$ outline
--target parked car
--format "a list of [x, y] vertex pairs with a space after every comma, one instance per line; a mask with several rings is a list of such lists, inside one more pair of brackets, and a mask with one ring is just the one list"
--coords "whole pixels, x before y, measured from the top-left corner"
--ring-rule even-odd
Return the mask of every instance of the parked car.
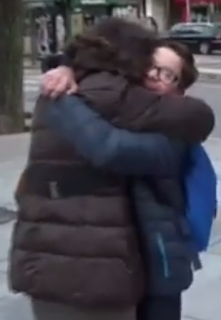
[[163, 37], [171, 40], [175, 40], [180, 42], [188, 46], [192, 52], [196, 53], [200, 53], [206, 55], [211, 53], [215, 50], [221, 50], [221, 24], [215, 23], [194, 22], [192, 23], [179, 23], [173, 26]]

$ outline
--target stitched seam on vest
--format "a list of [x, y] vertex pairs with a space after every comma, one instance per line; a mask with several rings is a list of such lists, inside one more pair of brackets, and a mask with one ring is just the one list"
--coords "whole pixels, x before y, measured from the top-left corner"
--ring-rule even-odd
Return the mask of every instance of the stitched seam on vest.
[[103, 256], [98, 254], [93, 256], [88, 256], [84, 254], [85, 255], [74, 254], [71, 256], [58, 253], [51, 253], [38, 250], [39, 251], [35, 251], [32, 249], [28, 250], [20, 247], [14, 247], [14, 251], [21, 251], [30, 254], [34, 255], [35, 254], [45, 255], [54, 257], [56, 256], [68, 259], [70, 260], [75, 259], [96, 259], [104, 260], [115, 259], [123, 261], [126, 261], [128, 257], [126, 255], [125, 257], [119, 256]]
[[73, 222], [66, 222], [62, 223], [61, 221], [57, 222], [45, 221], [40, 221], [42, 220], [35, 221], [24, 219], [19, 219], [20, 224], [21, 223], [33, 224], [41, 226], [42, 225], [50, 225], [60, 227], [60, 228], [65, 227], [74, 228], [85, 227], [102, 228], [117, 228], [134, 229], [133, 225], [132, 224], [124, 225], [102, 225], [97, 223], [91, 224], [93, 223], [81, 222], [83, 223]]

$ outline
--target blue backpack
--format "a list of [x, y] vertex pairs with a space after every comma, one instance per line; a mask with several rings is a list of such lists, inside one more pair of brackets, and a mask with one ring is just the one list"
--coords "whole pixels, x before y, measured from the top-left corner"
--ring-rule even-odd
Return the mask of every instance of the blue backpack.
[[215, 172], [212, 164], [203, 146], [197, 145], [192, 147], [190, 151], [190, 162], [184, 181], [186, 190], [187, 200], [187, 217], [190, 224], [191, 231], [193, 238], [194, 243], [198, 252], [205, 251], [209, 244], [210, 237], [213, 221], [216, 215], [217, 205], [216, 191], [217, 183], [216, 173]]

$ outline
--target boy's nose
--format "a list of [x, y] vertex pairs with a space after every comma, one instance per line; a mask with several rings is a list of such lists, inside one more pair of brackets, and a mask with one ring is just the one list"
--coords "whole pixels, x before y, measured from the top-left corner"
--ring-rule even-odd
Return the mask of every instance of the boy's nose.
[[148, 78], [152, 80], [157, 81], [159, 80], [158, 74], [156, 70], [151, 70], [148, 74]]

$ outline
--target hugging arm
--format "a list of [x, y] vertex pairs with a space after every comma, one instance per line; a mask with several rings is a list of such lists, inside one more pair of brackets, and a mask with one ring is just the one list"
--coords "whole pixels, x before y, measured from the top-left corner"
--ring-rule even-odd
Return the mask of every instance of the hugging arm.
[[135, 133], [122, 129], [117, 128], [103, 119], [100, 115], [93, 111], [85, 104], [83, 100], [75, 96], [64, 96], [55, 100], [49, 99], [48, 107], [45, 108], [45, 120], [48, 126], [55, 131], [72, 144], [77, 151], [94, 165], [100, 167], [105, 167], [115, 172], [127, 175], [153, 175], [164, 176], [179, 175], [181, 168], [181, 164], [180, 157], [184, 150], [182, 142], [171, 141], [165, 136], [158, 134]]
[[[213, 130], [215, 123], [214, 113], [210, 106], [202, 100], [186, 96], [161, 95], [150, 91], [140, 86], [129, 85], [124, 96], [124, 103], [128, 106], [121, 109], [126, 111], [121, 114], [118, 125], [120, 127], [123, 122], [124, 126], [128, 117], [128, 112], [133, 111], [133, 115], [134, 123], [126, 128], [133, 131], [156, 132], [161, 133], [173, 139], [177, 139], [192, 144], [203, 142]], [[58, 96], [65, 92], [70, 93], [76, 93], [77, 89], [74, 73], [71, 67], [71, 59], [74, 58], [67, 53], [59, 58], [61, 64], [67, 67], [58, 68], [57, 71], [51, 71], [53, 75], [49, 72], [50, 76], [50, 82], [46, 73], [43, 83], [43, 94], [51, 96]], [[96, 86], [93, 81], [87, 84], [83, 91], [83, 95], [92, 105], [96, 105], [96, 99], [100, 98], [97, 94], [97, 89], [101, 89], [103, 82], [99, 83], [96, 79]], [[133, 107], [137, 105], [138, 101], [142, 101], [143, 107], [137, 109]], [[110, 86], [109, 90], [117, 89]], [[116, 80], [113, 75], [112, 81]], [[140, 116], [143, 111], [142, 117]]]

